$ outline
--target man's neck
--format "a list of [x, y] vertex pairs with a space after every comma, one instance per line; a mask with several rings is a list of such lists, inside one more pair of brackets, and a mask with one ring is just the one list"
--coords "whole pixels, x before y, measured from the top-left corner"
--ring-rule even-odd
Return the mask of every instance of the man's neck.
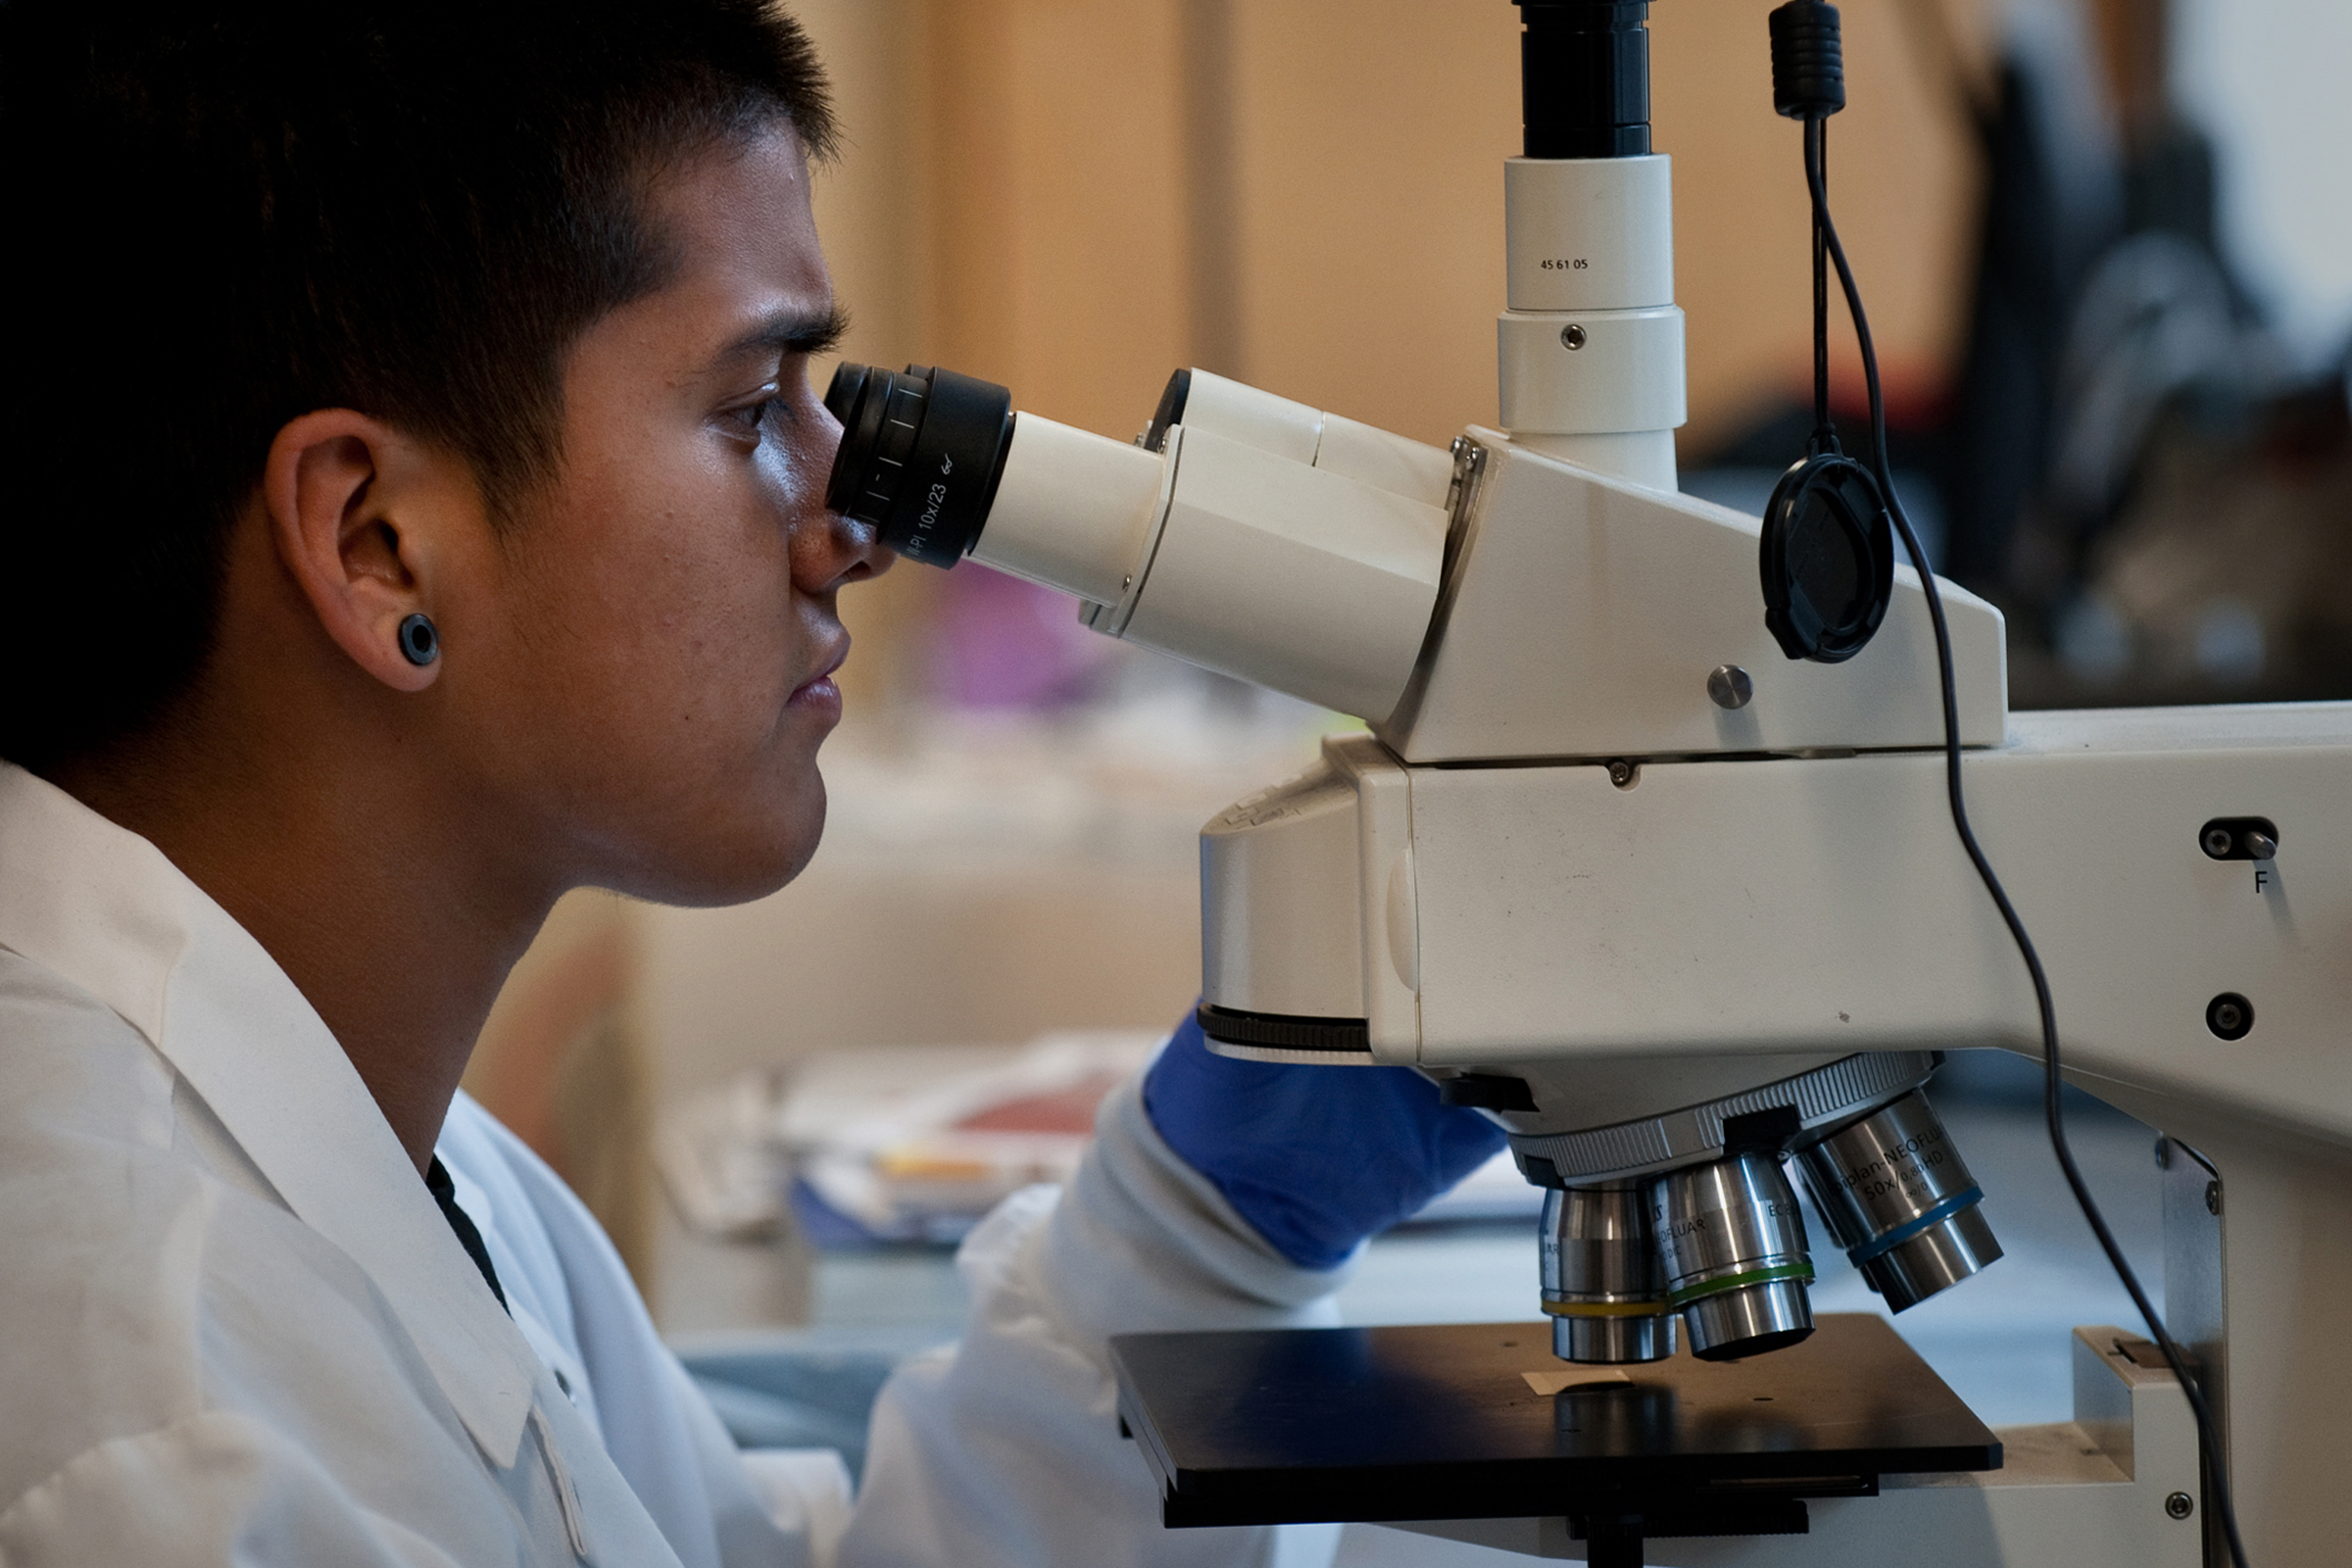
[[[236, 704], [212, 699], [199, 721], [173, 723], [107, 753], [44, 770], [53, 782], [119, 825], [147, 838], [261, 943], [312, 1004], [352, 1061], [413, 1161], [423, 1171], [484, 1020], [510, 969], [533, 937], [559, 889], [514, 887], [480, 831], [478, 804], [442, 800], [418, 761], [362, 732], [292, 737], [237, 722]], [[252, 745], [224, 746], [226, 735], [252, 736]]]

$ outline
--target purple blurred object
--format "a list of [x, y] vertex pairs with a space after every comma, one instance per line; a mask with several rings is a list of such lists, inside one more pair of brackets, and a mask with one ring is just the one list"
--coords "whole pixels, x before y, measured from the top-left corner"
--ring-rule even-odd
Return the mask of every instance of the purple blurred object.
[[1053, 709], [1082, 701], [1092, 693], [1095, 675], [1112, 652], [1110, 643], [1080, 624], [1074, 600], [967, 561], [946, 577], [931, 651], [931, 691], [949, 706], [970, 709]]

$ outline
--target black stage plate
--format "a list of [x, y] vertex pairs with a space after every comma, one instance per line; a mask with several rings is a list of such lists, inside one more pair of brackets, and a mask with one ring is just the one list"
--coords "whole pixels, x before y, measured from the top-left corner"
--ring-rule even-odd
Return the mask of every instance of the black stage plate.
[[[1694, 1517], [1737, 1498], [1870, 1494], [1882, 1474], [1992, 1470], [2002, 1463], [1999, 1441], [1880, 1317], [1831, 1313], [1802, 1345], [1740, 1362], [1702, 1363], [1690, 1356], [1625, 1369], [1571, 1366], [1552, 1357], [1547, 1323], [1146, 1334], [1111, 1340], [1121, 1416], [1161, 1483], [1168, 1526], [1555, 1516], [1626, 1504], [1652, 1513], [1651, 1534], [1717, 1533], [1659, 1529], [1666, 1512]], [[1802, 1502], [1779, 1505], [1802, 1531]]]

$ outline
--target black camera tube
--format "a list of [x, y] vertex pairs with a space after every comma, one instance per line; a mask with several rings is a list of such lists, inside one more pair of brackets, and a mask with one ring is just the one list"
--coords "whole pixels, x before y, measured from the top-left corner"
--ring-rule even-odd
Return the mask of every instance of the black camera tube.
[[1525, 156], [1538, 159], [1581, 159], [1642, 156], [1650, 153], [1648, 0], [1515, 0], [1523, 13], [1522, 78]]

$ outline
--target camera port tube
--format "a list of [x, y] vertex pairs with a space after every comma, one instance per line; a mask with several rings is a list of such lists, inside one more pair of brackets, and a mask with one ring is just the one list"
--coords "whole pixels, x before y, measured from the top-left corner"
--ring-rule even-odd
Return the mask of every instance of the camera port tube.
[[1543, 1310], [1552, 1319], [1554, 1354], [1571, 1362], [1601, 1364], [1649, 1362], [1674, 1355], [1676, 1333], [1646, 1194], [1635, 1185], [1626, 1187], [1554, 1189], [1546, 1192], [1540, 1234]]
[[1652, 1211], [1672, 1306], [1681, 1312], [1695, 1356], [1709, 1360], [1732, 1359], [1787, 1348], [1812, 1333], [1808, 1287], [1814, 1275], [1799, 1206], [1774, 1153], [1753, 1151], [1661, 1175], [1651, 1184]]
[[2003, 1254], [1980, 1208], [1983, 1195], [1925, 1096], [1916, 1090], [1796, 1153], [1797, 1161], [1823, 1220], [1871, 1287], [1899, 1312], [1978, 1272]]

